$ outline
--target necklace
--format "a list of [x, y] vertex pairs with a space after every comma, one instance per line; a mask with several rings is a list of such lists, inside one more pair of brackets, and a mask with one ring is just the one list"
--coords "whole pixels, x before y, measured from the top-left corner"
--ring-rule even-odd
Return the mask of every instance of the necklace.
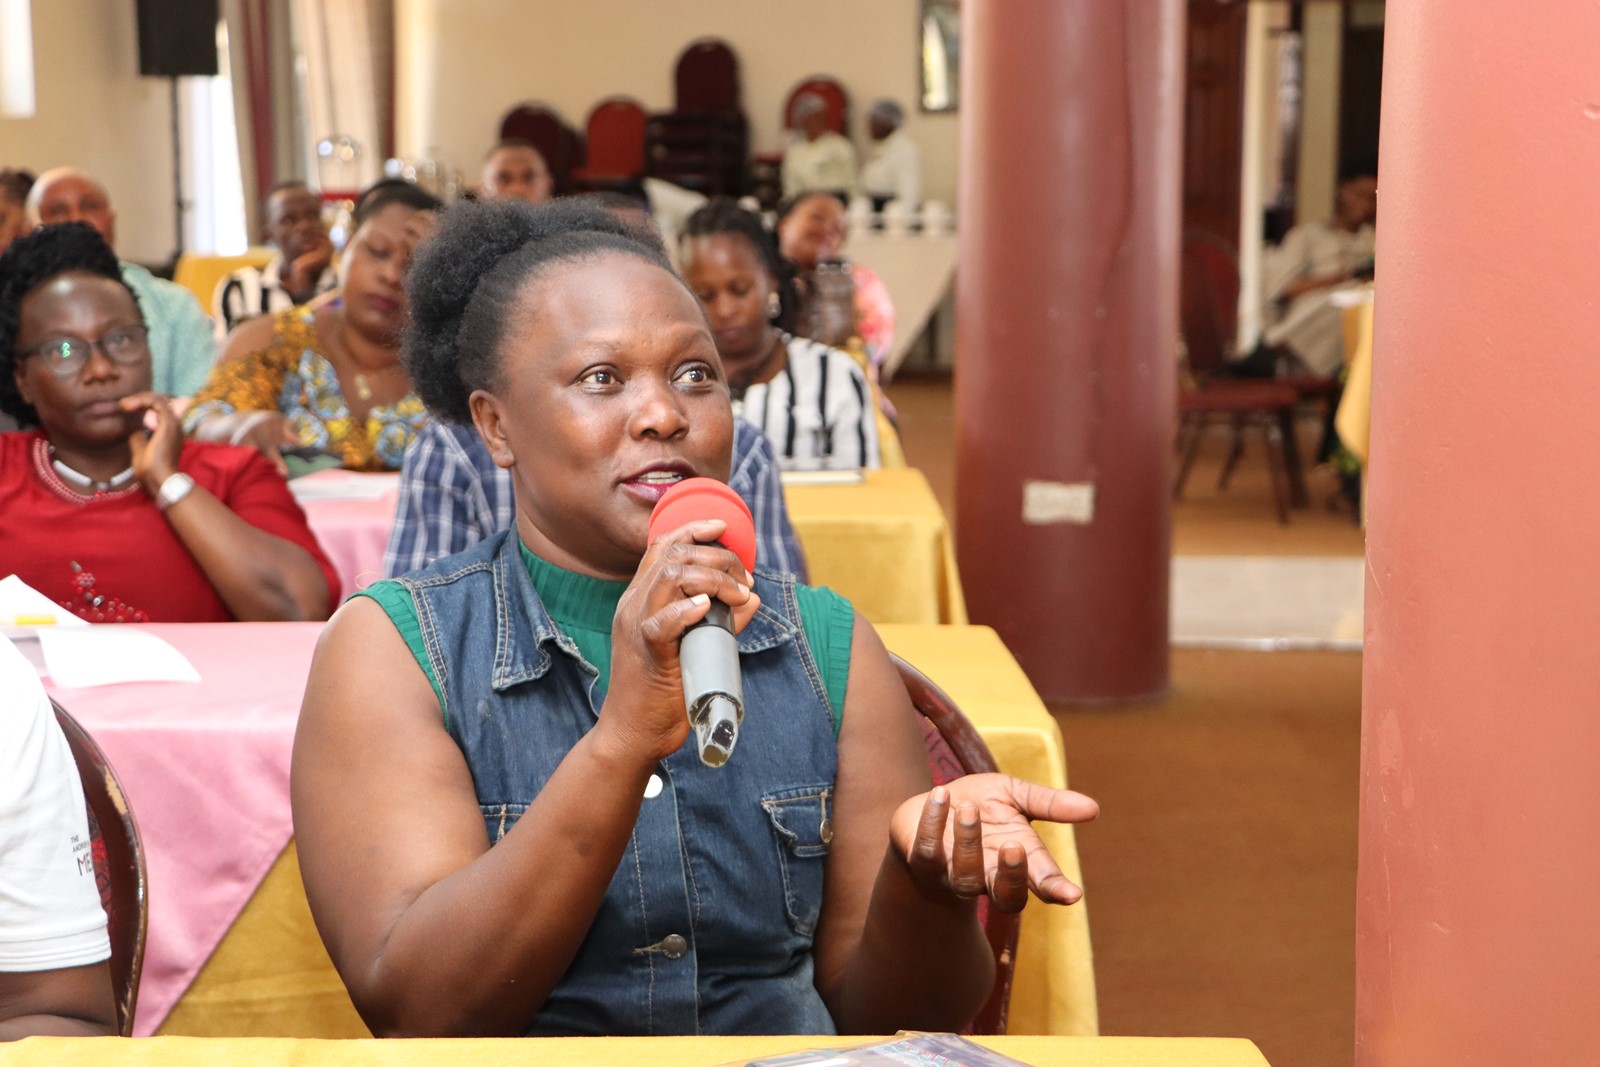
[[64, 479], [72, 484], [97, 493], [117, 489], [131, 482], [134, 476], [134, 471], [132, 465], [105, 481], [96, 480], [75, 470], [56, 457], [53, 445], [50, 449], [51, 464], [55, 471]]
[[[372, 384], [372, 377], [394, 368], [395, 364], [391, 366], [374, 370], [370, 376], [366, 371], [355, 369], [350, 379], [358, 399], [364, 403], [371, 401], [374, 395]], [[350, 348], [348, 341], [349, 327], [342, 314], [338, 321], [338, 338], [337, 347], [340, 351], [342, 359], [354, 368], [359, 366]]]

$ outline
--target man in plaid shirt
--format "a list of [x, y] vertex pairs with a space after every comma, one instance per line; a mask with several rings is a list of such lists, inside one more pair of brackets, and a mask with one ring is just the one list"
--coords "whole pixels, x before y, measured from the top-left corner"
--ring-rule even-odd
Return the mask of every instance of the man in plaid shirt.
[[[385, 553], [384, 577], [392, 578], [420, 568], [438, 558], [461, 551], [514, 523], [515, 510], [511, 474], [493, 463], [475, 428], [436, 418], [419, 431], [404, 457], [396, 518]], [[758, 566], [763, 570], [793, 573], [803, 583], [807, 575], [803, 554], [788, 517], [774, 454], [764, 433], [736, 417], [732, 469], [727, 483], [751, 507], [756, 529]]]

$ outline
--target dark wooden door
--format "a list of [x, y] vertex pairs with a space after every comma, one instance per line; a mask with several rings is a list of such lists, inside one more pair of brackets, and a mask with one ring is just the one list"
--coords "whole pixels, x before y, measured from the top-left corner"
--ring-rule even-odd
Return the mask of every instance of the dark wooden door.
[[1189, 0], [1188, 11], [1183, 201], [1183, 224], [1186, 233], [1201, 232], [1234, 247], [1237, 243], [1240, 221], [1243, 90], [1246, 5], [1215, 0]]
[[1358, 173], [1376, 173], [1379, 118], [1382, 75], [1383, 23], [1382, 18], [1356, 22], [1348, 11], [1343, 40], [1340, 115], [1339, 169], [1342, 176]]

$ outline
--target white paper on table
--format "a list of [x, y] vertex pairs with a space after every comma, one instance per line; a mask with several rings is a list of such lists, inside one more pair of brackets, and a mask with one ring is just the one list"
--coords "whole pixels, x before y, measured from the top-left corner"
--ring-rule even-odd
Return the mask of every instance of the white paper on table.
[[55, 684], [62, 687], [80, 688], [134, 682], [172, 681], [200, 682], [200, 674], [185, 656], [168, 642], [147, 632], [115, 624], [81, 628], [40, 628], [38, 634], [44, 661]]
[[1375, 289], [1371, 284], [1364, 283], [1359, 285], [1349, 286], [1335, 290], [1328, 295], [1329, 304], [1336, 308], [1345, 309], [1356, 307], [1373, 301]]
[[17, 618], [48, 618], [55, 621], [47, 625], [70, 627], [88, 627], [88, 623], [26, 584], [14, 573], [0, 580], [0, 626], [8, 636], [32, 636], [32, 626], [14, 626], [10, 622]]
[[367, 473], [344, 471], [326, 471], [292, 480], [288, 483], [291, 492], [298, 501], [343, 499], [356, 500], [378, 499], [398, 491], [400, 473]]
[[782, 485], [806, 486], [823, 485], [858, 485], [864, 483], [866, 477], [862, 469], [793, 470], [784, 470], [779, 473]]

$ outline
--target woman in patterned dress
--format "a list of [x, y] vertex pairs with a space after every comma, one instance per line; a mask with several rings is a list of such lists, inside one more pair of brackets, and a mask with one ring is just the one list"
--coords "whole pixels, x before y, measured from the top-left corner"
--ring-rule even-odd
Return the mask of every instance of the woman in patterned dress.
[[398, 359], [399, 332], [408, 312], [402, 281], [415, 247], [431, 228], [440, 201], [410, 183], [390, 179], [366, 190], [356, 208], [356, 228], [342, 259], [340, 297], [317, 308], [298, 307], [248, 321], [234, 332], [222, 357], [186, 415], [185, 426], [194, 438], [256, 446], [283, 470], [285, 452], [305, 458], [332, 456], [346, 469], [365, 471], [398, 470], [405, 449], [427, 415]]

